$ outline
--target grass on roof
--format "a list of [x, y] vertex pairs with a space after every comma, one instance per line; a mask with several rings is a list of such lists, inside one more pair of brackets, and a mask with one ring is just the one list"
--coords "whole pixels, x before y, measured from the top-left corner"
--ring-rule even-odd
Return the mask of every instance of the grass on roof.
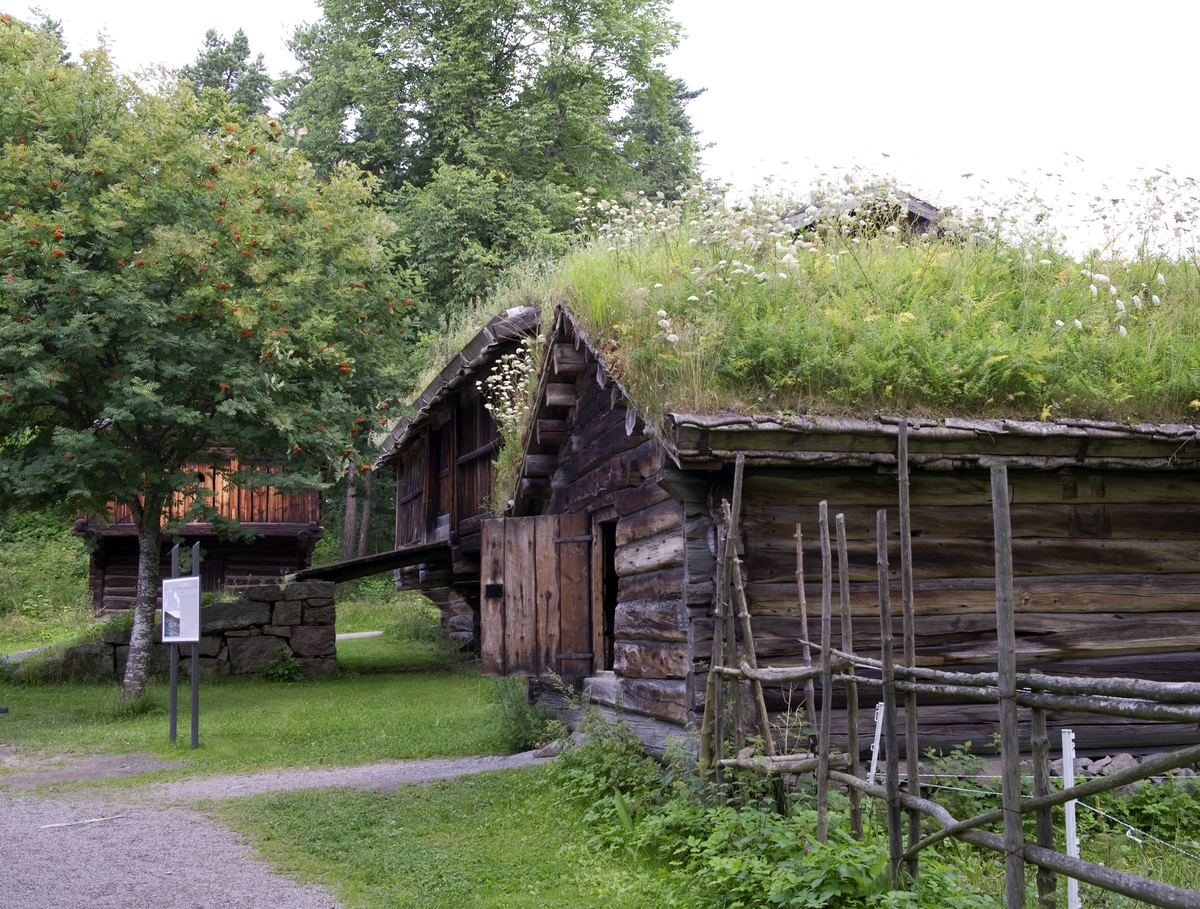
[[860, 199], [852, 215], [846, 210], [798, 234], [780, 220], [791, 208], [787, 199], [758, 199], [737, 207], [695, 191], [676, 204], [644, 199], [621, 206], [585, 201], [582, 216], [599, 226], [593, 238], [574, 247], [554, 271], [549, 293], [564, 296], [644, 411], [656, 418], [666, 412], [887, 413], [1052, 419], [1063, 416], [1196, 423], [1200, 409], [1200, 278], [1193, 250], [1169, 254], [1150, 244], [1130, 256], [1103, 251], [1074, 257], [1034, 217], [1028, 230], [1014, 232], [1008, 213], [973, 220], [946, 219], [940, 230], [921, 237], [909, 234], [886, 201], [869, 214]]

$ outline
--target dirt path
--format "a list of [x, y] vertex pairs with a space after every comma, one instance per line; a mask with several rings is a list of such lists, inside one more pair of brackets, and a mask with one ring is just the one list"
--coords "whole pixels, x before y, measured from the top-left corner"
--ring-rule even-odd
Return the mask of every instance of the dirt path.
[[0, 777], [0, 868], [6, 869], [0, 891], [0, 909], [257, 909], [337, 909], [341, 905], [321, 886], [300, 884], [270, 870], [236, 834], [192, 808], [196, 802], [296, 789], [340, 787], [393, 791], [401, 785], [453, 778], [461, 775], [541, 763], [529, 752], [517, 755], [385, 762], [356, 767], [286, 770], [182, 780], [66, 795], [38, 793], [41, 783], [68, 780], [91, 780], [161, 769], [164, 765], [145, 755], [60, 759]]

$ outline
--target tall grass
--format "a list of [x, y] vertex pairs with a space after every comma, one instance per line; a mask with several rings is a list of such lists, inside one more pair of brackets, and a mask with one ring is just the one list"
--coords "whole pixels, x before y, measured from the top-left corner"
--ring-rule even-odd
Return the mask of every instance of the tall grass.
[[0, 513], [0, 653], [11, 653], [44, 646], [85, 635], [94, 624], [87, 598], [88, 553], [84, 542], [68, 533], [75, 516], [66, 509]]
[[641, 198], [624, 205], [584, 202], [582, 220], [598, 226], [593, 238], [572, 248], [556, 271], [554, 293], [566, 297], [642, 407], [655, 417], [669, 411], [915, 413], [1051, 419], [1060, 416], [1190, 422], [1200, 410], [1200, 283], [1194, 251], [1177, 242], [1175, 253], [1146, 242], [1129, 252], [1114, 244], [1077, 256], [1038, 216], [1018, 218], [1001, 206], [971, 217], [947, 217], [925, 237], [911, 234], [885, 187], [875, 185], [849, 201], [808, 205], [816, 223], [797, 232], [782, 220], [807, 204], [780, 197], [758, 198], [736, 207], [711, 194], [692, 192], [675, 204]]

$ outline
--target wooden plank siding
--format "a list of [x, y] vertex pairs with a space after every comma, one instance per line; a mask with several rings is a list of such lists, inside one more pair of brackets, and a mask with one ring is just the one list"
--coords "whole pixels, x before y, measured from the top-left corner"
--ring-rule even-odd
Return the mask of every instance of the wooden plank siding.
[[[1017, 653], [1022, 669], [1098, 677], [1128, 675], [1166, 681], [1200, 681], [1200, 500], [1200, 474], [1193, 471], [1067, 470], [1010, 470]], [[744, 487], [743, 543], [747, 596], [760, 666], [794, 666], [802, 663], [795, 561], [795, 524], [805, 527], [804, 569], [809, 606], [820, 601], [821, 560], [816, 540], [817, 502], [827, 499], [831, 514], [846, 514], [855, 653], [878, 659], [880, 654], [874, 537], [876, 508], [889, 509], [893, 635], [902, 636], [896, 476], [873, 468], [799, 470], [762, 468], [747, 471]], [[915, 469], [910, 478], [917, 664], [994, 671], [996, 656], [993, 531], [987, 470], [928, 471]], [[1200, 740], [1196, 727], [1051, 714], [1051, 727], [1074, 726], [1082, 750], [1142, 750]], [[947, 748], [968, 740], [986, 751], [995, 721], [995, 709], [920, 696], [921, 747]], [[777, 721], [797, 711], [797, 691], [768, 686], [767, 699]], [[711, 619], [702, 613], [693, 623], [692, 658], [705, 661], [711, 645]], [[860, 742], [869, 742], [874, 689], [862, 689]], [[834, 693], [835, 739], [845, 741], [840, 687]], [[713, 503], [732, 495], [727, 474], [711, 488]], [[690, 588], [712, 581], [703, 570], [686, 578]], [[832, 646], [843, 643], [835, 621]]]
[[[290, 524], [299, 525], [320, 524], [320, 493], [315, 490], [303, 493], [285, 492], [269, 487], [250, 488], [235, 486], [226, 476], [240, 468], [236, 459], [226, 458], [216, 470], [209, 465], [191, 464], [184, 469], [196, 472], [198, 487], [211, 491], [210, 503], [222, 518], [246, 524]], [[128, 505], [113, 503], [110, 508], [110, 516], [95, 516], [88, 521], [106, 535], [132, 532], [133, 522]], [[164, 511], [163, 524], [178, 520], [186, 514], [196, 499], [197, 493], [178, 493]]]
[[587, 516], [579, 513], [484, 520], [482, 527], [481, 603], [482, 619], [481, 666], [484, 675], [535, 678], [550, 682], [556, 677], [583, 678], [592, 670], [590, 552]]

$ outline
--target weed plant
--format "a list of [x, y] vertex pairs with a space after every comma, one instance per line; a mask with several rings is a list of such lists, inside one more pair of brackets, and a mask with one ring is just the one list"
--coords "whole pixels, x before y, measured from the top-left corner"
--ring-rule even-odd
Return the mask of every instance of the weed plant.
[[949, 214], [924, 236], [912, 233], [890, 182], [851, 176], [815, 187], [807, 200], [767, 196], [731, 205], [721, 195], [694, 189], [677, 202], [631, 197], [624, 203], [583, 199], [579, 216], [594, 238], [570, 250], [555, 273], [553, 294], [564, 296], [640, 405], [654, 418], [673, 412], [914, 413], [1051, 419], [1060, 416], [1177, 422], [1194, 419], [1200, 408], [1200, 279], [1194, 245], [1197, 222], [1194, 186], [1159, 175], [1136, 188], [1136, 205], [1113, 210], [1107, 201], [1092, 203], [1095, 222], [1103, 227], [1097, 248], [1077, 253], [1053, 226], [1056, 215], [1031, 196]]
[[500, 678], [494, 680], [493, 695], [498, 708], [500, 729], [508, 747], [513, 751], [522, 751], [543, 745], [565, 734], [565, 728], [555, 718], [552, 712], [541, 702], [529, 703], [525, 680], [514, 678]]

